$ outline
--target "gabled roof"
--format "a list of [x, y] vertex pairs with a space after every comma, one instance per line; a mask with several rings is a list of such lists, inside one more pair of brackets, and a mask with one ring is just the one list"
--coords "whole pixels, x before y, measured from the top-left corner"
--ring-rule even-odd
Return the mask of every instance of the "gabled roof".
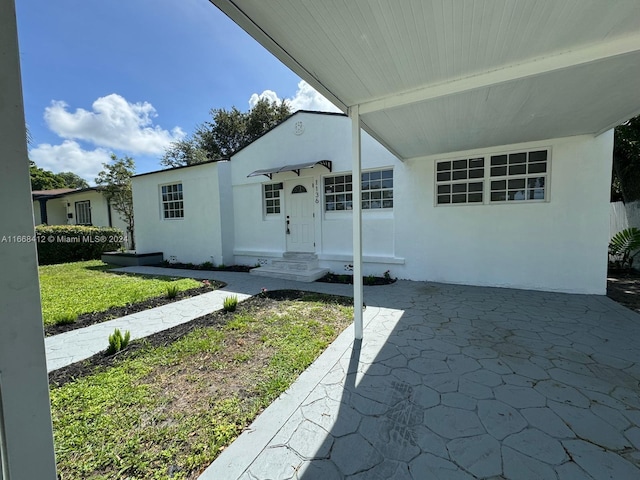
[[142, 177], [143, 176], [167, 172], [204, 165], [207, 164], [216, 163], [220, 161], [230, 161], [233, 157], [246, 148], [253, 144], [272, 131], [285, 123], [298, 114], [308, 114], [330, 116], [337, 116], [344, 117], [345, 114], [337, 112], [329, 112], [305, 110], [299, 110], [286, 117], [283, 121], [272, 127], [248, 144], [242, 147], [235, 152], [228, 158], [221, 158], [198, 163], [194, 164], [175, 167], [152, 171], [135, 175], [132, 178]]
[[464, 0], [405, 0], [398, 2], [351, 0], [342, 2], [285, 0], [211, 0], [215, 5], [302, 78], [346, 112], [349, 107], [358, 106], [363, 127], [402, 160], [446, 152], [584, 134], [598, 135], [640, 112], [638, 84], [640, 77], [640, 2], [636, 0], [596, 1], [574, 0]]

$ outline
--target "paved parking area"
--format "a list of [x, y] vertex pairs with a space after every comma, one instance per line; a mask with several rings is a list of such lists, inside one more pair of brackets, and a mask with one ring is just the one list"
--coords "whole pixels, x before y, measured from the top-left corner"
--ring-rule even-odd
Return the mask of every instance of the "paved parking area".
[[349, 328], [290, 389], [275, 402], [203, 474], [200, 479], [319, 480], [344, 479], [388, 480], [459, 479], [639, 479], [640, 471], [640, 316], [604, 297], [573, 295], [400, 281], [388, 287], [365, 287], [365, 341], [354, 343]]

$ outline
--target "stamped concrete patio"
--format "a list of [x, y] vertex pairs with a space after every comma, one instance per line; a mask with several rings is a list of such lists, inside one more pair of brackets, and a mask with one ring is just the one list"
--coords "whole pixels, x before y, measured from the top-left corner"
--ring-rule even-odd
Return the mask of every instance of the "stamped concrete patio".
[[365, 288], [366, 303], [364, 343], [354, 342], [349, 328], [290, 389], [275, 402], [204, 473], [200, 479], [295, 479], [314, 480], [351, 479], [383, 480], [462, 479], [639, 479], [640, 471], [640, 316], [604, 297], [573, 295], [400, 281], [390, 286]]

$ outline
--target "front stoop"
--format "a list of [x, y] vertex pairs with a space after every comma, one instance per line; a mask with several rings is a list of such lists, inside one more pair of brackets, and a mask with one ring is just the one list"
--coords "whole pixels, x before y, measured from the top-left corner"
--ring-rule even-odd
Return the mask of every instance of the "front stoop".
[[313, 282], [327, 274], [329, 269], [318, 267], [318, 262], [317, 255], [311, 253], [289, 252], [285, 252], [282, 259], [272, 260], [271, 265], [258, 267], [250, 270], [250, 274], [260, 276], [298, 281], [303, 282]]

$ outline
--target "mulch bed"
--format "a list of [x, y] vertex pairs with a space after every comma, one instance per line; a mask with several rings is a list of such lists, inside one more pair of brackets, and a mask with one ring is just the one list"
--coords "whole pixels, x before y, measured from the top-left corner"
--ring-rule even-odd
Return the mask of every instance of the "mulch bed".
[[166, 268], [185, 269], [190, 270], [213, 271], [221, 271], [236, 272], [247, 273], [256, 266], [235, 265], [225, 266], [214, 266], [208, 267], [201, 264], [192, 264], [176, 263], [165, 262], [153, 266]]
[[[349, 284], [353, 284], [353, 275], [341, 274], [327, 273], [326, 275], [317, 280], [317, 282], [328, 283]], [[370, 286], [381, 285], [388, 285], [394, 283], [398, 278], [392, 278], [369, 276], [364, 276], [363, 281], [364, 285]]]
[[640, 272], [634, 270], [630, 271], [609, 271], [607, 277], [607, 296], [613, 300], [640, 314]]
[[[140, 350], [149, 346], [154, 347], [168, 345], [176, 341], [195, 329], [225, 324], [236, 313], [248, 313], [258, 308], [262, 308], [274, 305], [283, 300], [297, 300], [310, 293], [298, 290], [280, 290], [278, 291], [267, 291], [239, 303], [236, 312], [230, 313], [220, 310], [169, 329], [164, 330], [139, 340], [134, 340], [123, 350], [113, 355], [107, 355], [105, 342], [105, 352], [98, 353], [83, 361], [77, 362], [53, 371], [49, 373], [49, 383], [53, 386], [61, 386], [67, 383], [91, 374], [97, 369], [113, 366], [116, 361], [131, 355]], [[352, 304], [352, 299], [348, 297], [330, 296], [333, 302], [348, 306]]]
[[178, 292], [175, 298], [169, 298], [165, 295], [149, 299], [141, 302], [120, 307], [114, 307], [108, 310], [100, 312], [95, 312], [79, 315], [75, 322], [70, 324], [48, 325], [44, 327], [45, 336], [50, 336], [85, 327], [99, 323], [164, 305], [212, 291], [224, 287], [226, 283], [210, 280], [210, 286], [202, 286]]

